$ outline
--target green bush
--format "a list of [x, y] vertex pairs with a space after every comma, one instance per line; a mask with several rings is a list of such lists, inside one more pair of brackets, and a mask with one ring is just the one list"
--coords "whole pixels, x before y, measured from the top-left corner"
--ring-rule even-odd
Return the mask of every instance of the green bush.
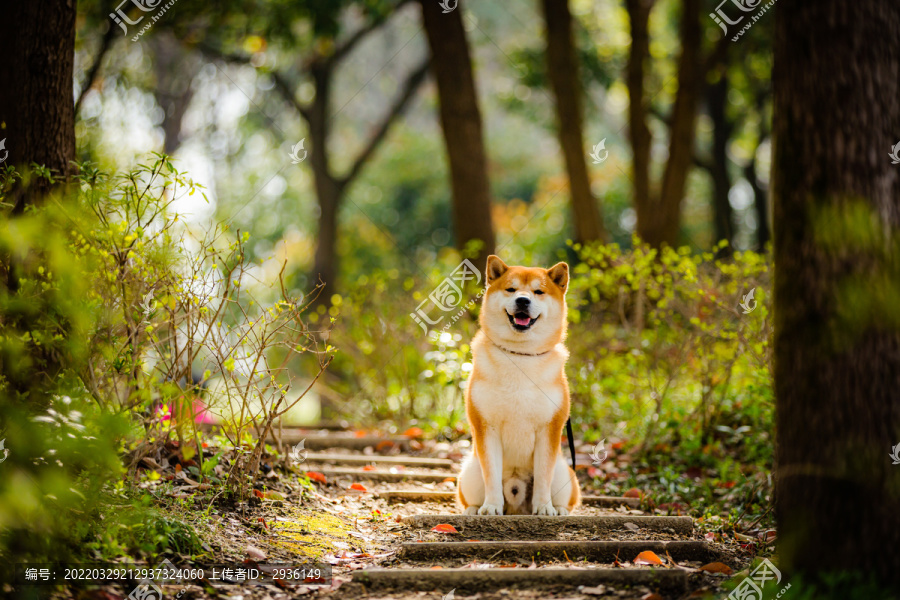
[[[194, 401], [201, 395], [226, 421], [224, 433], [236, 451], [225, 477], [232, 490], [244, 495], [257, 472], [268, 429], [303, 396], [303, 386], [292, 392], [293, 368], [300, 355], [314, 356], [314, 375], [325, 369], [332, 353], [306, 326], [301, 316], [308, 305], [287, 295], [280, 277], [265, 277], [245, 257], [246, 236], [219, 225], [207, 233], [188, 224], [172, 209], [179, 198], [203, 192], [175, 168], [168, 158], [160, 156], [128, 173], [110, 176], [81, 164], [77, 176], [22, 214], [11, 214], [7, 198], [23, 177], [9, 167], [0, 172], [0, 204], [6, 211], [0, 229], [0, 441], [0, 555], [23, 560], [75, 556], [124, 548], [139, 552], [196, 547], [196, 540], [175, 522], [154, 520], [143, 504], [128, 504], [130, 524], [110, 506], [119, 506], [133, 492], [122, 475], [133, 472], [143, 457], [155, 454], [174, 435], [183, 460], [198, 459], [193, 477], [209, 476], [220, 455], [205, 464], [195, 420]], [[245, 444], [253, 428], [258, 440]]]

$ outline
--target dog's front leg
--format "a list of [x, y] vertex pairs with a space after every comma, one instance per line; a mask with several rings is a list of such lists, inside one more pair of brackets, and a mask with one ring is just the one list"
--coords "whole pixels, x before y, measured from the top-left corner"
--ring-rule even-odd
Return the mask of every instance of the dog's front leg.
[[478, 515], [502, 515], [504, 502], [502, 481], [503, 465], [502, 445], [498, 429], [487, 427], [483, 439], [476, 449], [482, 470], [485, 489], [485, 501], [478, 511]]
[[[558, 448], [551, 445], [549, 436], [544, 432], [537, 432], [534, 453], [534, 478], [532, 504], [533, 514], [538, 515], [556, 516], [558, 512], [552, 503], [552, 494], [551, 485], [554, 465]], [[555, 440], [559, 440], [558, 433]]]

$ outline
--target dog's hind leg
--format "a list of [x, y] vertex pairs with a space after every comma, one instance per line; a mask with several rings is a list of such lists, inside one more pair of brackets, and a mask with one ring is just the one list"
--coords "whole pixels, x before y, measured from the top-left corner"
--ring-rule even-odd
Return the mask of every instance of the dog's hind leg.
[[552, 493], [552, 503], [558, 514], [563, 516], [571, 513], [576, 506], [580, 503], [580, 492], [577, 478], [572, 470], [566, 463], [565, 459], [560, 455], [555, 463], [551, 487]]
[[473, 453], [464, 462], [460, 473], [457, 480], [457, 498], [466, 515], [477, 515], [479, 509], [484, 502], [485, 494], [484, 480], [481, 467], [479, 462]]

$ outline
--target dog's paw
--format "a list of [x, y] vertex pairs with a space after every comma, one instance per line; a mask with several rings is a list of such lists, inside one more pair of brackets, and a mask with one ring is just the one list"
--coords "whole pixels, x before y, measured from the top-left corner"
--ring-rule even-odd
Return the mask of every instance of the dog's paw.
[[478, 510], [477, 513], [479, 515], [503, 515], [503, 510], [502, 506], [484, 503]]
[[556, 511], [558, 516], [565, 516], [569, 515], [569, 511], [567, 507], [565, 506], [555, 506]]
[[533, 511], [533, 515], [548, 516], [557, 516], [558, 513], [556, 508], [550, 503], [548, 503], [543, 505], [535, 507]]
[[472, 505], [465, 508], [464, 513], [466, 515], [472, 516], [473, 515], [477, 515], [479, 510], [479, 507]]

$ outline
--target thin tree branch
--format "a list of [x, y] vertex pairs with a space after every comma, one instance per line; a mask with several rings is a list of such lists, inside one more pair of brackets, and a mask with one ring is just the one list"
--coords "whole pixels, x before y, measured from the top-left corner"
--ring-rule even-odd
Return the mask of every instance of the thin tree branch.
[[278, 72], [273, 70], [271, 75], [276, 88], [285, 100], [294, 107], [301, 116], [308, 124], [311, 119], [311, 114], [309, 105], [304, 104], [297, 99], [292, 88], [288, 82], [285, 76]]
[[117, 28], [110, 22], [108, 28], [102, 39], [97, 55], [91, 67], [88, 72], [75, 105], [75, 114], [78, 115], [82, 103], [87, 93], [93, 86], [98, 75], [104, 59], [110, 48], [117, 32]]
[[382, 141], [393, 123], [405, 110], [418, 89], [424, 81], [430, 68], [430, 59], [426, 59], [408, 76], [401, 93], [396, 99], [389, 112], [385, 115], [376, 131], [372, 135], [346, 174], [338, 180], [338, 185], [343, 188], [350, 184], [358, 175], [375, 150]]
[[[310, 120], [310, 108], [296, 99], [293, 89], [287, 80], [287, 77], [278, 71], [272, 70], [269, 73], [273, 80], [275, 87], [278, 91], [298, 112], [307, 122]], [[229, 63], [240, 64], [251, 64], [251, 57], [243, 54], [228, 53], [204, 43], [196, 45], [203, 53], [209, 56]]]
[[337, 45], [336, 49], [330, 56], [316, 59], [312, 59], [313, 62], [318, 61], [334, 64], [346, 57], [356, 46], [360, 42], [371, 33], [387, 23], [391, 16], [412, 0], [400, 0], [394, 7], [390, 14], [387, 15], [383, 18], [374, 20], [352, 34], [343, 42]]

